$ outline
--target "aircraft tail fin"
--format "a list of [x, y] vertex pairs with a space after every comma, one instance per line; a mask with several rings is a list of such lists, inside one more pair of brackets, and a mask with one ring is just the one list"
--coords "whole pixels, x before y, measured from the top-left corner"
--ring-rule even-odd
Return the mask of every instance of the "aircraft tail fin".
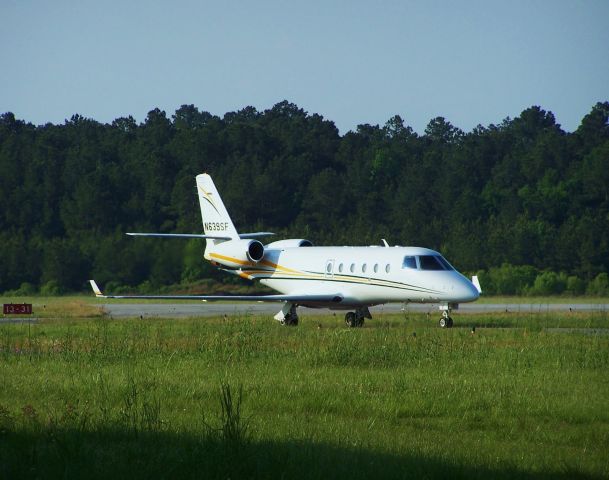
[[[197, 193], [200, 205], [204, 234], [213, 237], [227, 237], [231, 240], [236, 240], [240, 238], [238, 233], [230, 217], [218, 192], [211, 177], [207, 174], [201, 174], [196, 176]], [[225, 241], [227, 239], [207, 238], [208, 246], [212, 246], [216, 243]]]

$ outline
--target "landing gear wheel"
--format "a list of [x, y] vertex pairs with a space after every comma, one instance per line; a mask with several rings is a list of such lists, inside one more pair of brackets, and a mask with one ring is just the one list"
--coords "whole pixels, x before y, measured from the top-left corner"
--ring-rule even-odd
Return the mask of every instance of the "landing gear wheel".
[[453, 321], [451, 317], [450, 316], [450, 309], [446, 309], [442, 311], [442, 316], [439, 321], [439, 326], [442, 328], [451, 328], [453, 325]]
[[280, 321], [281, 325], [286, 326], [297, 326], [298, 324], [299, 319], [297, 315], [293, 314], [287, 314], [284, 319]]
[[347, 326], [347, 327], [351, 328], [358, 327], [362, 327], [364, 324], [365, 317], [361, 316], [354, 312], [348, 312], [345, 316], [345, 322]]

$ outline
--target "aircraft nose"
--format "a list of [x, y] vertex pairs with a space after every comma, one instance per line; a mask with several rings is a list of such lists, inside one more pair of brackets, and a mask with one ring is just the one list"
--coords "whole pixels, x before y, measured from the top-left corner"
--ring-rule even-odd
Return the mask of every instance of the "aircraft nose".
[[457, 297], [459, 297], [459, 302], [472, 302], [478, 299], [480, 294], [477, 288], [473, 284], [473, 283], [466, 278], [462, 277], [455, 292]]
[[474, 301], [478, 299], [480, 295], [480, 293], [473, 283], [467, 279], [464, 278], [463, 287], [464, 298], [466, 298], [465, 302], [469, 302]]

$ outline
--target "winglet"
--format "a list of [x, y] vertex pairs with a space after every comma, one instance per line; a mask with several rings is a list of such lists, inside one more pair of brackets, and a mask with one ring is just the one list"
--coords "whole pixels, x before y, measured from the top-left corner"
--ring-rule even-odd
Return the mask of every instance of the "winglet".
[[96, 280], [91, 279], [89, 281], [91, 285], [92, 289], [97, 297], [102, 298], [106, 298], [103, 294], [98, 286], [95, 281]]
[[472, 275], [472, 282], [475, 287], [479, 293], [482, 293], [481, 286], [478, 278], [475, 274], [473, 277]]
[[388, 243], [387, 243], [386, 239], [383, 238], [382, 241], [384, 245], [384, 247], [389, 247]]

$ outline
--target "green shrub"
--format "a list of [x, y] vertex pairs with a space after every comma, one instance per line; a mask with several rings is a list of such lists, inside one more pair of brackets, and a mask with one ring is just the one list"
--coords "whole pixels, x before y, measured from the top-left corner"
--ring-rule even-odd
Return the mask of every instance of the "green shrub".
[[103, 287], [104, 294], [105, 293], [113, 294], [120, 291], [120, 290], [122, 286], [120, 282], [116, 281], [108, 281]]
[[590, 295], [601, 296], [605, 296], [609, 295], [609, 275], [606, 273], [599, 273], [589, 284], [586, 293]]
[[155, 288], [152, 283], [151, 281], [147, 280], [143, 282], [137, 287], [137, 291], [141, 293], [142, 294], [150, 294], [154, 292]]
[[53, 280], [50, 280], [41, 287], [40, 292], [42, 296], [55, 296], [60, 295], [64, 292], [57, 281]]
[[14, 292], [16, 296], [29, 296], [34, 295], [38, 292], [37, 291], [36, 287], [32, 284], [28, 282], [23, 282], [18, 289]]
[[567, 279], [566, 289], [565, 292], [571, 295], [583, 295], [586, 290], [586, 282], [578, 277], [576, 276], [569, 276]]
[[517, 266], [505, 263], [500, 267], [496, 267], [490, 268], [488, 273], [489, 287], [485, 288], [489, 294], [510, 295], [523, 295], [532, 286], [536, 278], [538, 272], [534, 267], [525, 265]]
[[547, 295], [557, 295], [563, 293], [567, 286], [567, 276], [563, 273], [558, 274], [552, 271], [545, 271], [536, 276], [533, 286], [526, 291], [531, 295], [538, 295], [542, 296]]

